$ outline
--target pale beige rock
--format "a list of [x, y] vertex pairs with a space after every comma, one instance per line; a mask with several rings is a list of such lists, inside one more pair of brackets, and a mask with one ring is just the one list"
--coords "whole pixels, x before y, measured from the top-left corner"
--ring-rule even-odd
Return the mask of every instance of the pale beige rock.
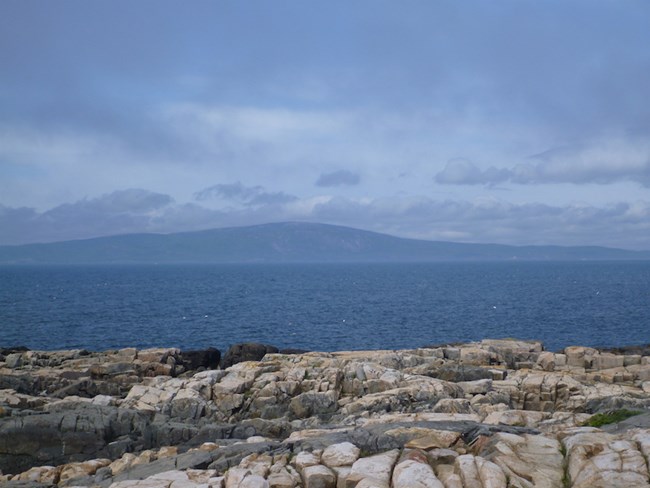
[[454, 466], [446, 465], [441, 465], [436, 468], [436, 474], [440, 481], [444, 484], [445, 488], [464, 488], [463, 483], [460, 477], [454, 470]]
[[258, 475], [252, 474], [245, 477], [238, 486], [238, 488], [269, 488], [269, 483], [266, 479]]
[[[410, 448], [422, 449], [426, 450], [436, 448], [446, 448], [450, 447], [456, 443], [460, 437], [460, 432], [433, 429], [417, 428], [401, 428], [401, 432], [414, 434], [414, 438], [406, 443], [403, 447]], [[388, 436], [391, 431], [387, 431]]]
[[267, 479], [270, 488], [292, 488], [296, 486], [300, 481], [300, 477], [294, 476], [286, 467], [282, 467], [274, 470], [273, 467]]
[[345, 488], [348, 477], [351, 471], [351, 466], [341, 466], [337, 467], [330, 468], [335, 472], [337, 479], [337, 483], [336, 488]]
[[124, 471], [130, 467], [134, 463], [132, 462], [136, 459], [136, 455], [131, 453], [125, 453], [121, 458], [116, 460], [112, 462], [109, 466], [113, 475], [114, 476]]
[[460, 382], [457, 383], [463, 390], [465, 394], [473, 395], [480, 394], [484, 394], [492, 389], [492, 379], [483, 379], [479, 380]]
[[244, 479], [251, 474], [250, 470], [243, 468], [236, 467], [230, 469], [225, 473], [224, 480], [225, 484], [225, 488], [239, 488], [242, 484]]
[[650, 459], [650, 430], [643, 430], [635, 433], [632, 438], [637, 444], [644, 457], [647, 459]]
[[272, 456], [265, 454], [252, 454], [242, 459], [238, 467], [250, 470], [251, 474], [263, 477], [267, 476], [273, 463], [273, 459]]
[[155, 474], [147, 478], [149, 479], [156, 479], [172, 481], [188, 481], [189, 477], [185, 471], [171, 470], [172, 471], [167, 471]]
[[462, 347], [460, 350], [460, 361], [465, 364], [476, 365], [482, 365], [489, 364], [491, 355], [489, 351], [476, 347]]
[[116, 482], [112, 483], [108, 488], [170, 488], [171, 482], [167, 480], [153, 479], [148, 479], [141, 480], [128, 480]]
[[357, 446], [349, 442], [342, 442], [344, 443], [333, 444], [327, 447], [323, 452], [321, 458], [321, 462], [328, 467], [336, 467], [340, 466], [351, 465], [359, 458], [360, 450]]
[[33, 467], [26, 471], [17, 475], [15, 480], [24, 481], [32, 481], [45, 482], [58, 483], [61, 471], [63, 466], [56, 467], [50, 466], [40, 466], [38, 467]]
[[597, 370], [603, 370], [615, 368], [620, 368], [624, 367], [625, 363], [625, 357], [621, 355], [617, 355], [609, 353], [599, 353], [601, 354], [594, 355], [592, 361], [591, 368]]
[[77, 463], [72, 463], [64, 465], [60, 473], [60, 481], [62, 482], [70, 479], [92, 475], [99, 469], [106, 466], [109, 466], [112, 462], [108, 459], [96, 459]]
[[533, 411], [515, 410], [508, 410], [490, 413], [483, 421], [483, 423], [495, 425], [501, 424], [502, 425], [537, 427], [541, 421], [548, 419], [551, 415], [549, 413]]
[[392, 481], [393, 488], [444, 488], [442, 482], [436, 477], [432, 468], [427, 464], [410, 459], [397, 464], [393, 470]]
[[642, 454], [637, 450], [636, 445], [626, 440], [619, 440], [615, 436], [601, 432], [581, 432], [563, 439], [567, 451], [569, 480], [574, 488], [616, 487], [633, 486], [637, 488], [650, 487], [647, 463]]
[[557, 440], [539, 435], [525, 435], [521, 436], [504, 433], [496, 433], [483, 449], [480, 455], [500, 466], [508, 478], [511, 484], [523, 488], [562, 488], [563, 478], [563, 463], [564, 459], [560, 451], [561, 447]]
[[320, 463], [320, 458], [312, 453], [307, 451], [302, 451], [293, 459], [293, 465], [300, 471], [307, 467], [317, 465]]
[[459, 476], [465, 487], [480, 488], [504, 488], [507, 484], [506, 477], [501, 468], [497, 465], [480, 457], [469, 454], [465, 454], [458, 457], [455, 462], [455, 471]]
[[547, 371], [554, 371], [556, 366], [556, 355], [553, 353], [548, 351], [544, 351], [539, 354], [536, 364], [538, 368]]
[[[443, 398], [436, 403], [433, 407], [433, 412], [442, 413], [453, 413], [470, 414], [474, 413], [470, 400], [462, 398]], [[477, 397], [475, 395], [473, 398]]]
[[303, 468], [302, 476], [305, 484], [305, 488], [336, 488], [336, 476], [334, 472], [326, 466], [320, 465], [314, 465]]
[[138, 454], [131, 464], [134, 465], [147, 464], [157, 459], [157, 455], [154, 451], [150, 450], [146, 450]]
[[157, 458], [160, 459], [162, 458], [176, 456], [178, 453], [178, 447], [176, 446], [164, 446], [159, 449], [157, 453]]
[[209, 483], [210, 479], [217, 478], [218, 472], [213, 469], [201, 470], [203, 469], [189, 469], [185, 471], [189, 480], [198, 483]]
[[374, 480], [389, 486], [393, 467], [399, 455], [399, 450], [386, 451], [387, 452], [359, 459], [353, 464], [349, 475], [346, 481], [346, 488], [353, 488], [366, 478]]

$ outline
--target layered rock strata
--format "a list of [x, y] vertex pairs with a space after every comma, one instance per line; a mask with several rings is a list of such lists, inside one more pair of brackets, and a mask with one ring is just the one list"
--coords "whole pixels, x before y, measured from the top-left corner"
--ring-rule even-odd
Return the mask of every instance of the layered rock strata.
[[[283, 354], [268, 346], [239, 348], [239, 363], [232, 356], [218, 369], [218, 350], [184, 353], [175, 349], [136, 350], [131, 348], [112, 352], [3, 350], [0, 356], [0, 467], [1, 486], [47, 487], [62, 486], [125, 487], [313, 487], [349, 488], [380, 487], [637, 487], [650, 486], [648, 459], [650, 451], [650, 393], [650, 356], [569, 346], [561, 354], [544, 351], [541, 343], [510, 340], [487, 340], [477, 343], [428, 347], [414, 350]], [[642, 412], [622, 422], [597, 428], [584, 425], [594, 414], [623, 408]], [[246, 362], [249, 353], [262, 358]]]

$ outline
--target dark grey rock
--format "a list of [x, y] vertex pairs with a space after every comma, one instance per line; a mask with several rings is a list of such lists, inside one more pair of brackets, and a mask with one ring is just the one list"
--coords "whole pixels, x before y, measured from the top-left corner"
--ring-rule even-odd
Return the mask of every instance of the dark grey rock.
[[294, 429], [288, 421], [284, 420], [269, 420], [258, 418], [244, 420], [235, 426], [231, 434], [233, 438], [243, 439], [254, 436], [260, 436], [278, 439], [283, 439], [289, 436]]
[[637, 410], [645, 410], [650, 409], [650, 398], [639, 398], [629, 395], [624, 396], [613, 396], [593, 399], [586, 402], [584, 406], [584, 411], [590, 413], [597, 413], [620, 409]]
[[[491, 425], [468, 421], [417, 421], [415, 422], [403, 422], [367, 425], [355, 428], [350, 434], [351, 442], [367, 452], [374, 453], [394, 449], [401, 449], [407, 442], [422, 435], [413, 428], [420, 428], [452, 431], [457, 432], [461, 435], [466, 444], [472, 443], [478, 436], [485, 435], [490, 436], [497, 432], [505, 432], [519, 435], [524, 434], [539, 434], [538, 430], [522, 427], [517, 427], [502, 425]], [[404, 432], [395, 432], [400, 428], [404, 428]], [[387, 431], [392, 431], [388, 436]]]
[[488, 369], [476, 366], [457, 364], [447, 364], [427, 372], [428, 376], [451, 382], [472, 381], [483, 379], [492, 379], [492, 374]]
[[335, 392], [330, 391], [328, 392], [308, 392], [300, 394], [292, 399], [289, 406], [291, 413], [298, 419], [310, 417], [316, 415], [324, 415], [336, 412], [338, 406], [337, 402], [338, 398]]
[[182, 364], [186, 371], [195, 371], [201, 369], [214, 369], [218, 368], [220, 364], [221, 354], [218, 349], [211, 347], [203, 350], [197, 350], [181, 351], [181, 356]]
[[259, 454], [264, 453], [273, 455], [278, 454], [283, 451], [288, 451], [287, 447], [278, 442], [262, 442], [258, 443], [246, 443], [236, 444], [229, 446], [222, 447], [210, 453], [212, 457], [212, 462], [206, 467], [209, 469], [215, 469], [221, 473], [232, 467], [237, 466], [243, 458], [251, 454]]
[[243, 361], [260, 361], [267, 353], [278, 353], [279, 351], [277, 347], [258, 343], [239, 343], [231, 346], [223, 358], [221, 364], [221, 368], [226, 368]]
[[6, 418], [0, 419], [0, 470], [6, 473], [19, 473], [34, 466], [51, 464], [55, 465], [107, 456], [110, 452], [108, 445], [118, 438], [134, 440], [126, 449], [143, 446], [151, 448], [150, 416], [144, 412], [86, 404], [54, 405], [52, 412], [41, 414]]
[[56, 486], [55, 484], [47, 483], [41, 483], [34, 481], [7, 481], [2, 484], [2, 488], [52, 488]]

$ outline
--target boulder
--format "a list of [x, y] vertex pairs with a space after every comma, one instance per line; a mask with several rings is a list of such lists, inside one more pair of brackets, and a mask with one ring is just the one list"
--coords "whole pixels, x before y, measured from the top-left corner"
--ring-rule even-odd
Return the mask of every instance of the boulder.
[[397, 464], [394, 469], [392, 477], [392, 484], [393, 488], [445, 488], [441, 481], [436, 476], [432, 468], [426, 461], [426, 456], [423, 460], [408, 459]]
[[[389, 486], [393, 467], [399, 455], [399, 450], [392, 450], [387, 452], [359, 459], [353, 464], [346, 481], [346, 488], [353, 488], [363, 486], [376, 486], [375, 483], [379, 486]], [[365, 480], [364, 485], [360, 484]]]
[[304, 468], [302, 476], [305, 484], [305, 488], [336, 488], [336, 476], [334, 472], [326, 466], [320, 465], [312, 465]]
[[359, 458], [360, 450], [357, 446], [349, 442], [344, 442], [342, 443], [332, 444], [325, 449], [321, 457], [321, 462], [329, 467], [337, 467], [351, 465]]
[[278, 347], [257, 343], [241, 343], [239, 344], [235, 344], [230, 347], [222, 359], [221, 364], [221, 368], [227, 368], [235, 364], [246, 361], [259, 361], [267, 354], [279, 353]]
[[220, 364], [221, 354], [218, 349], [210, 347], [202, 350], [197, 350], [181, 351], [181, 361], [186, 371], [195, 371], [201, 369], [214, 369], [218, 368]]

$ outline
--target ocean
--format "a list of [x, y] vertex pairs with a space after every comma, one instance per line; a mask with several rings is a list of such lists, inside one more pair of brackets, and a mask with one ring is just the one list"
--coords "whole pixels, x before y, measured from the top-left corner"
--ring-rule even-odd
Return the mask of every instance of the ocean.
[[612, 346], [650, 344], [650, 262], [510, 262], [506, 263], [221, 265], [19, 266], [0, 267], [0, 347], [26, 346], [37, 350], [73, 349], [104, 350], [125, 347], [177, 347], [184, 349], [215, 347], [223, 351], [236, 342], [257, 341], [281, 347], [323, 351], [341, 350], [414, 348], [428, 345], [507, 337], [542, 340], [547, 350], [559, 350], [569, 345]]

